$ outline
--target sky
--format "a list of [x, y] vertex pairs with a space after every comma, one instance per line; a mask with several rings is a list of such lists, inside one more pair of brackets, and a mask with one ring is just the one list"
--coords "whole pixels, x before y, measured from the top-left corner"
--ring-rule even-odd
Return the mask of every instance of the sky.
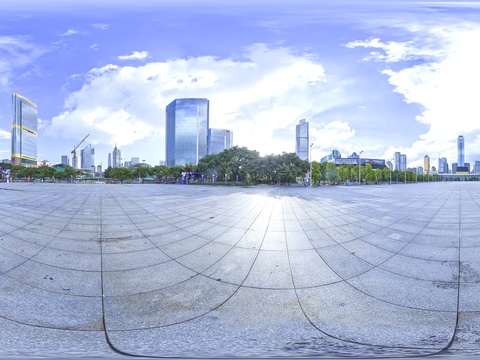
[[176, 98], [206, 98], [210, 100], [210, 127], [232, 129], [234, 144], [267, 155], [295, 151], [295, 127], [301, 118], [309, 122], [312, 159], [318, 161], [336, 148], [345, 157], [362, 151], [362, 157], [390, 160], [396, 151], [407, 155], [407, 167], [422, 166], [425, 154], [436, 167], [439, 157], [446, 157], [450, 165], [457, 161], [457, 136], [465, 137], [465, 160], [472, 164], [480, 159], [480, 1], [460, 1], [299, 0], [291, 1], [257, 0], [174, 0], [70, 0], [0, 0], [0, 159], [9, 159], [11, 155], [12, 93], [19, 93], [38, 104], [38, 159], [58, 163], [89, 133], [79, 150], [90, 144], [95, 148], [95, 164], [107, 167], [108, 155], [116, 144], [127, 162], [134, 156], [154, 166], [165, 160], [165, 107]]

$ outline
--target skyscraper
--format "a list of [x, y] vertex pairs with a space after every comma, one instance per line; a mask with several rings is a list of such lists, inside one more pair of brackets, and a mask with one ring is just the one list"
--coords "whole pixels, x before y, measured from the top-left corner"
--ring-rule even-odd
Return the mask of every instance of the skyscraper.
[[38, 122], [37, 105], [28, 99], [16, 93], [12, 95], [12, 110], [13, 115], [11, 145], [11, 161], [12, 165], [37, 166], [37, 126]]
[[438, 159], [438, 173], [441, 174], [448, 174], [448, 163], [446, 158], [444, 157]]
[[207, 139], [209, 124], [209, 100], [200, 98], [189, 98], [185, 99], [176, 99], [166, 106], [166, 162], [168, 166], [192, 164], [196, 165], [200, 159], [208, 154]]
[[219, 154], [225, 150], [231, 148], [233, 144], [233, 132], [227, 129], [223, 129], [209, 128], [208, 131], [208, 154], [211, 155]]
[[296, 153], [299, 158], [303, 160], [309, 160], [309, 123], [305, 119], [301, 119], [296, 127]]
[[112, 153], [112, 166], [113, 168], [122, 167], [122, 163], [121, 162], [122, 158], [121, 154], [121, 150], [117, 148], [116, 144], [115, 147]]
[[407, 163], [406, 154], [402, 154], [399, 152], [395, 152], [394, 155], [394, 170], [406, 171], [406, 167]]
[[95, 161], [94, 160], [95, 150], [90, 144], [84, 148], [81, 152], [81, 169], [89, 169], [93, 166], [94, 166]]
[[457, 140], [458, 158], [458, 166], [461, 167], [465, 166], [465, 156], [464, 141], [464, 137], [461, 135], [459, 135]]
[[61, 164], [66, 165], [70, 165], [70, 163], [69, 156], [67, 155], [62, 155], [61, 158]]
[[425, 155], [424, 158], [424, 175], [428, 175], [430, 171], [430, 159], [428, 155]]

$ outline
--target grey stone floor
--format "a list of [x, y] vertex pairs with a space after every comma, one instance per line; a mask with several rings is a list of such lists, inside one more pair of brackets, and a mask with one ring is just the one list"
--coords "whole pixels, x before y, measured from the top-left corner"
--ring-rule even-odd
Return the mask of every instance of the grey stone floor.
[[437, 355], [442, 357], [480, 356], [480, 183], [463, 182], [398, 185], [296, 188], [262, 186], [245, 188], [173, 185], [31, 184], [20, 183], [0, 184], [0, 357], [91, 357], [110, 358], [128, 355], [159, 357], [354, 357], [373, 358]]

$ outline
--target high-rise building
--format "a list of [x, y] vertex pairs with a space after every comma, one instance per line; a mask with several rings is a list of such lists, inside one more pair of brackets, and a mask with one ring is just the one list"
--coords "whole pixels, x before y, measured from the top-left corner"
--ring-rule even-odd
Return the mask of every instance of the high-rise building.
[[425, 155], [424, 158], [424, 175], [428, 175], [430, 170], [430, 159], [428, 155]]
[[474, 169], [474, 173], [476, 174], [480, 174], [480, 161], [475, 161]]
[[448, 174], [449, 171], [447, 159], [444, 157], [438, 159], [438, 173], [441, 174]]
[[62, 155], [61, 158], [61, 164], [66, 165], [70, 165], [70, 160], [68, 155]]
[[208, 131], [208, 154], [211, 155], [219, 154], [225, 150], [231, 148], [233, 144], [233, 132], [227, 129], [223, 129], [209, 128]]
[[166, 106], [166, 162], [168, 166], [192, 164], [196, 165], [201, 158], [208, 154], [208, 146], [207, 142], [209, 123], [209, 100], [200, 98], [188, 98], [184, 99], [176, 99]]
[[108, 153], [108, 167], [112, 167], [112, 154], [110, 153]]
[[116, 144], [115, 147], [112, 153], [112, 157], [111, 155], [112, 161], [112, 166], [113, 168], [122, 167], [122, 161], [121, 163], [122, 158], [121, 154], [121, 150], [117, 148]]
[[37, 105], [33, 102], [19, 94], [15, 93], [12, 96], [12, 110], [13, 115], [11, 145], [11, 161], [12, 165], [37, 166], [37, 128], [38, 122]]
[[459, 135], [457, 140], [458, 158], [458, 167], [462, 167], [465, 166], [465, 158], [464, 137], [461, 135]]
[[98, 165], [97, 168], [97, 173], [100, 174], [102, 173], [102, 165]]
[[141, 163], [140, 162], [140, 161], [139, 157], [132, 157], [130, 162], [132, 166], [133, 165]]
[[406, 171], [407, 165], [407, 159], [405, 154], [401, 154], [400, 152], [395, 152], [394, 155], [394, 170]]
[[303, 160], [310, 160], [309, 151], [309, 123], [305, 119], [301, 119], [296, 127], [296, 153], [299, 158]]
[[84, 148], [81, 152], [81, 169], [89, 169], [93, 166], [94, 166], [95, 161], [94, 160], [95, 150], [90, 144]]

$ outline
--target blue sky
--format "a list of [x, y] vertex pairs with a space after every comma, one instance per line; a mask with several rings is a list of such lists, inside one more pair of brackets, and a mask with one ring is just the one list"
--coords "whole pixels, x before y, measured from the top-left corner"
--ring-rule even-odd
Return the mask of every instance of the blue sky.
[[461, 133], [465, 137], [466, 161], [480, 160], [480, 102], [477, 95], [480, 76], [480, 2], [412, 1], [236, 1], [185, 1], [120, 1], [76, 1], [2, 0], [0, 7], [0, 159], [10, 158], [11, 94], [17, 92], [37, 103], [39, 118], [38, 157], [56, 163], [89, 133], [84, 145], [91, 144], [96, 148], [95, 162], [106, 167], [108, 154], [117, 143], [127, 161], [136, 156], [155, 166], [165, 157], [165, 106], [175, 98], [200, 97], [210, 99], [210, 127], [227, 128], [234, 132], [234, 144], [267, 154], [295, 151], [295, 126], [302, 117], [310, 123], [313, 160], [318, 160], [336, 148], [345, 156], [362, 150], [365, 157], [391, 159], [395, 150], [407, 154], [408, 167], [421, 166], [426, 154], [436, 167], [438, 157], [447, 157], [449, 164], [457, 161], [456, 139]]

